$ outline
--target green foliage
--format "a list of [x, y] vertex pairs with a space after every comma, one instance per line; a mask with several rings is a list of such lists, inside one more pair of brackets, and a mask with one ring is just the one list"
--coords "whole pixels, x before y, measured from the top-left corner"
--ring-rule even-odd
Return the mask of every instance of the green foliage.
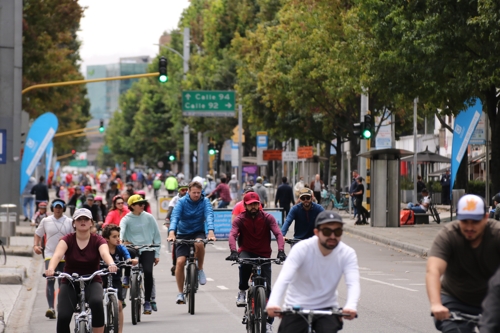
[[408, 176], [403, 176], [399, 179], [401, 179], [401, 190], [413, 190], [414, 186], [414, 183], [413, 178], [412, 178]]

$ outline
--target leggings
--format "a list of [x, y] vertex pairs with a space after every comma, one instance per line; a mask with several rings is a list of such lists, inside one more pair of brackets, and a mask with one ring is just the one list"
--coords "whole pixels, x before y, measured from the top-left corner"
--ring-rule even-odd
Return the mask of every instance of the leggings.
[[[55, 298], [55, 283], [56, 279], [47, 279], [46, 286], [46, 296], [49, 307], [50, 308], [54, 308]], [[63, 272], [64, 268], [64, 262], [60, 262], [57, 266], [55, 270], [56, 271]], [[45, 262], [45, 267], [47, 270], [50, 260], [51, 259], [46, 259]], [[58, 282], [60, 288], [60, 282]]]
[[[155, 251], [143, 251], [139, 257], [139, 261], [142, 266], [143, 271], [144, 275], [145, 300], [145, 301], [150, 302], [152, 293], [153, 283], [154, 283], [153, 278], [153, 269], [155, 258]], [[133, 249], [129, 249], [130, 254], [132, 259], [137, 257], [137, 251]], [[127, 275], [127, 273], [124, 274]]]
[[[70, 333], [70, 323], [74, 312], [79, 301], [79, 283], [74, 286], [68, 283], [61, 284], [58, 300], [57, 333]], [[93, 282], [86, 285], [85, 292], [86, 296], [86, 300], [92, 312], [92, 327], [100, 327], [104, 326], [103, 294], [103, 288], [101, 282]]]

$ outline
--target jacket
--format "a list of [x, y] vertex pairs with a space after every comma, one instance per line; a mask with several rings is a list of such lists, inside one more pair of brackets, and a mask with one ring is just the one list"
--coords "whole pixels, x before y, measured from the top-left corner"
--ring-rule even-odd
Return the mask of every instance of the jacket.
[[206, 230], [214, 230], [214, 220], [213, 209], [209, 199], [208, 199], [202, 194], [198, 201], [191, 200], [190, 196], [186, 195], [179, 200], [173, 209], [170, 221], [171, 221], [169, 231], [173, 231], [178, 235], [183, 235], [192, 234], [200, 232], [206, 233]]
[[[315, 185], [315, 180], [314, 180], [310, 183], [310, 187], [311, 191], [315, 192], [314, 191]], [[321, 187], [322, 189], [322, 187], [324, 184], [324, 183], [321, 179], [320, 181]], [[319, 190], [321, 191], [321, 189]]]
[[37, 184], [31, 189], [31, 194], [33, 194], [35, 195], [35, 199], [37, 202], [44, 201], [49, 201], [48, 186], [41, 182]]
[[260, 183], [258, 183], [253, 186], [254, 191], [259, 195], [260, 202], [264, 205], [266, 204], [268, 200], [267, 191], [265, 187]]
[[[127, 241], [135, 245], [143, 245], [156, 244], [161, 245], [161, 238], [160, 233], [156, 219], [150, 214], [146, 212], [142, 212], [139, 216], [129, 212], [122, 220], [120, 224], [121, 231], [120, 232], [120, 237], [122, 241]], [[160, 247], [155, 247], [155, 258], [160, 258]], [[141, 253], [147, 250], [141, 249], [140, 252]]]
[[168, 190], [172, 191], [177, 190], [178, 186], [178, 184], [177, 180], [174, 176], [170, 176], [166, 179], [165, 184], [165, 188]]
[[123, 206], [123, 209], [121, 213], [118, 209], [115, 209], [108, 212], [105, 222], [102, 227], [104, 228], [106, 226], [110, 224], [120, 225], [121, 220], [124, 216], [130, 212], [128, 208], [129, 207]]
[[303, 240], [312, 237], [314, 234], [314, 227], [316, 218], [320, 212], [324, 211], [324, 208], [320, 205], [312, 202], [310, 210], [305, 210], [302, 204], [298, 204], [292, 207], [289, 213], [286, 218], [285, 222], [282, 227], [281, 231], [284, 236], [287, 232], [293, 220], [295, 220], [294, 238]]
[[249, 252], [265, 258], [270, 258], [272, 252], [270, 231], [275, 235], [278, 245], [278, 251], [284, 251], [284, 238], [273, 216], [261, 210], [259, 210], [254, 220], [248, 212], [243, 213], [236, 216], [232, 223], [232, 226], [229, 238], [229, 244], [231, 251], [235, 251], [237, 239], [239, 236], [239, 245], [238, 252]]
[[290, 208], [290, 204], [294, 203], [293, 191], [291, 187], [288, 183], [282, 183], [278, 188], [276, 193], [275, 200], [275, 204], [276, 208], [279, 201], [279, 206], [286, 209]]

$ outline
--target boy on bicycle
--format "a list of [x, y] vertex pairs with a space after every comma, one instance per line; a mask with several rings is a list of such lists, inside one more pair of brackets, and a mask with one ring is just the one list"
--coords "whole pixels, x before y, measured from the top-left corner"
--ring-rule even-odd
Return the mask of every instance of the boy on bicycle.
[[[106, 241], [108, 245], [110, 254], [113, 259], [115, 263], [123, 261], [130, 261], [132, 265], [138, 265], [138, 259], [131, 259], [129, 252], [125, 246], [120, 244], [120, 227], [112, 224], [105, 227], [102, 232], [102, 236]], [[122, 333], [123, 329], [123, 322], [124, 322], [122, 301], [124, 301], [124, 295], [122, 292], [122, 284], [121, 280], [122, 276], [122, 270], [118, 270], [116, 274], [113, 275], [112, 284], [114, 289], [117, 289], [117, 295], [120, 302], [118, 303], [119, 309], [119, 332], [117, 333]], [[107, 278], [102, 280], [105, 289], [107, 286]]]

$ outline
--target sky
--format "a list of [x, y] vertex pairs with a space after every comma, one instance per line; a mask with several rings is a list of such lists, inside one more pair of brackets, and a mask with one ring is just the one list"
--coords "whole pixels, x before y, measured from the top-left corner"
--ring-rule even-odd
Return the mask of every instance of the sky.
[[86, 65], [93, 65], [119, 63], [119, 57], [124, 57], [148, 55], [152, 57], [156, 56], [158, 52], [158, 46], [154, 45], [159, 43], [159, 39], [163, 32], [177, 28], [183, 10], [189, 6], [189, 0], [79, 0], [80, 5], [87, 8], [80, 23], [79, 39], [82, 43], [80, 50], [80, 55], [82, 59], [82, 73], [86, 73]]

